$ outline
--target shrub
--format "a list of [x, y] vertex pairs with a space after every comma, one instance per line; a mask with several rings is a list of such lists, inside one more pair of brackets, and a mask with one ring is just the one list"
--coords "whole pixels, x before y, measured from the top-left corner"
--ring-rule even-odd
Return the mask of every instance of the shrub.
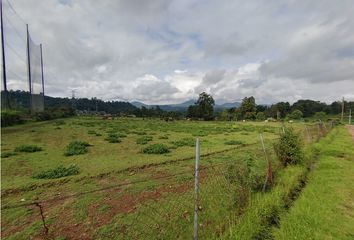
[[291, 128], [286, 128], [284, 132], [285, 133], [282, 133], [279, 140], [274, 144], [274, 148], [277, 156], [283, 165], [284, 166], [286, 166], [290, 164], [295, 164], [300, 163], [303, 161], [304, 155], [302, 149], [300, 136], [294, 132], [295, 131]]
[[40, 151], [42, 151], [42, 148], [38, 146], [34, 145], [21, 145], [17, 147], [16, 147], [14, 151], [17, 152], [26, 152], [30, 153]]
[[195, 140], [192, 138], [182, 138], [182, 139], [175, 141], [170, 142], [177, 147], [181, 147], [185, 146], [194, 147], [195, 145]]
[[12, 110], [4, 110], [2, 111], [1, 112], [1, 126], [3, 127], [15, 125], [24, 122], [23, 115], [21, 112]]
[[33, 175], [32, 178], [39, 179], [52, 179], [64, 177], [68, 176], [75, 175], [79, 174], [80, 171], [78, 166], [74, 165], [70, 165], [69, 167], [65, 167], [61, 165], [54, 169], [49, 170], [40, 172], [40, 173]]
[[264, 121], [266, 118], [266, 114], [265, 116], [264, 112], [258, 112], [256, 115], [256, 119], [260, 121]]
[[150, 154], [160, 154], [169, 153], [170, 151], [166, 145], [160, 144], [155, 144], [151, 145], [143, 149], [143, 153]]
[[90, 144], [86, 142], [80, 141], [75, 140], [75, 141], [70, 142], [68, 146], [66, 148], [64, 154], [66, 156], [78, 155], [87, 153], [88, 152], [88, 148], [86, 147], [90, 146]]
[[1, 153], [1, 158], [7, 158], [11, 156], [17, 155], [17, 153], [13, 152], [5, 152]]
[[230, 140], [228, 141], [227, 141], [223, 144], [228, 145], [245, 145], [244, 142], [237, 140]]
[[139, 137], [136, 141], [137, 144], [144, 145], [146, 144], [153, 139], [152, 136], [141, 136], [143, 137]]
[[119, 134], [111, 134], [113, 133], [110, 134], [104, 139], [110, 143], [120, 143], [121, 141], [121, 140], [118, 135]]
[[295, 110], [288, 116], [292, 119], [298, 120], [301, 119], [303, 117], [303, 113], [299, 110], [297, 109]]

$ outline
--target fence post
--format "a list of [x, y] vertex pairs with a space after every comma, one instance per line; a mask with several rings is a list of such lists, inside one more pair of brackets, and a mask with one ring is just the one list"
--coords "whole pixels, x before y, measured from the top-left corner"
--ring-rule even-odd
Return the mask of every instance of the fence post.
[[194, 218], [194, 240], [197, 240], [198, 238], [198, 209], [199, 209], [198, 204], [199, 200], [198, 197], [199, 188], [198, 190], [199, 184], [199, 178], [198, 180], [199, 172], [199, 167], [200, 149], [200, 145], [199, 138], [197, 138], [196, 141], [196, 151], [195, 170], [195, 199]]
[[322, 133], [321, 135], [320, 122], [318, 122], [317, 125], [317, 133], [318, 131], [317, 141], [319, 141], [321, 137]]
[[263, 137], [262, 133], [260, 133], [260, 137], [262, 145], [263, 151], [264, 151], [265, 159], [267, 163], [267, 172], [265, 181], [263, 187], [262, 191], [265, 192], [266, 186], [268, 182], [272, 182], [268, 180], [273, 178], [272, 177], [272, 175], [271, 177], [272, 171], [271, 162], [269, 161], [266, 150], [264, 143]]

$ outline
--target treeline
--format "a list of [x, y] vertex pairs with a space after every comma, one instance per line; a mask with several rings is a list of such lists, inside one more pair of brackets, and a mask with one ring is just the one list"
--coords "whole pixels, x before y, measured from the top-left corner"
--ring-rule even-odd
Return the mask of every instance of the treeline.
[[[336, 115], [341, 114], [342, 110], [342, 101], [336, 101], [329, 104], [324, 103], [319, 101], [309, 100], [299, 100], [293, 104], [291, 104], [288, 102], [280, 102], [269, 106], [267, 105], [257, 105], [254, 97], [245, 97], [242, 101], [240, 108], [233, 108], [222, 111], [218, 115], [219, 118], [225, 120], [231, 119], [244, 120], [264, 120], [269, 118], [278, 119], [287, 119], [291, 120], [293, 119], [310, 118], [312, 117], [323, 120], [325, 119], [327, 115]], [[349, 109], [354, 109], [354, 102], [350, 102], [344, 101], [344, 111], [348, 116]]]

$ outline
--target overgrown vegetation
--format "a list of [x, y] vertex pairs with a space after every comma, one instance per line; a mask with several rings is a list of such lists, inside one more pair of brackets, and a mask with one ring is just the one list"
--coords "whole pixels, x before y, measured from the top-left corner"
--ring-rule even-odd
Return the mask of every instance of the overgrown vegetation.
[[62, 165], [57, 167], [57, 168], [40, 172], [40, 173], [33, 175], [32, 177], [36, 179], [54, 179], [68, 176], [75, 175], [79, 174], [80, 170], [79, 167], [73, 164], [67, 167], [62, 166]]
[[170, 151], [168, 147], [166, 145], [162, 144], [153, 144], [149, 146], [148, 146], [143, 149], [143, 153], [150, 154], [162, 154], [169, 153]]
[[282, 132], [279, 141], [274, 144], [274, 149], [277, 156], [281, 163], [285, 166], [292, 164], [297, 164], [302, 162], [304, 158], [304, 155], [302, 150], [302, 146], [301, 139], [300, 135], [295, 132], [294, 129], [290, 128], [286, 128], [283, 134]]
[[90, 146], [90, 144], [86, 142], [82, 141], [75, 140], [75, 141], [70, 142], [68, 146], [66, 148], [64, 154], [66, 156], [70, 156], [84, 154], [88, 152], [88, 146]]
[[17, 147], [16, 147], [14, 151], [17, 152], [24, 152], [31, 153], [35, 152], [42, 151], [42, 148], [38, 146], [34, 145], [21, 145]]
[[1, 158], [6, 158], [17, 155], [17, 153], [15, 152], [2, 152], [1, 154]]
[[121, 139], [120, 139], [118, 134], [111, 133], [104, 139], [110, 143], [120, 143], [121, 141]]
[[141, 136], [143, 137], [139, 137], [136, 141], [136, 143], [140, 145], [144, 145], [153, 140], [153, 137], [151, 136]]
[[14, 110], [2, 110], [1, 113], [1, 126], [3, 127], [10, 126], [22, 123], [24, 122], [24, 115], [22, 112]]
[[173, 141], [170, 143], [177, 147], [185, 147], [183, 146], [194, 147], [195, 145], [195, 140], [194, 138], [190, 138], [186, 137], [188, 138], [183, 138], [179, 140]]
[[223, 144], [228, 145], [244, 145], [244, 142], [243, 142], [239, 140], [231, 140], [227, 141]]

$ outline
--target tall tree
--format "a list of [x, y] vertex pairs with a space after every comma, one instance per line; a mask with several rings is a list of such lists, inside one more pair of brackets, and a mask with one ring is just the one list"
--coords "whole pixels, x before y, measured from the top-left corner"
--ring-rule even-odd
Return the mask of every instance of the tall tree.
[[198, 106], [200, 117], [204, 119], [205, 120], [212, 120], [214, 116], [214, 108], [215, 102], [212, 96], [204, 92], [203, 92], [199, 94], [199, 97], [196, 103], [197, 107]]
[[242, 117], [245, 119], [255, 119], [256, 115], [256, 106], [255, 99], [252, 95], [251, 97], [245, 97], [242, 101], [240, 108], [240, 112]]

